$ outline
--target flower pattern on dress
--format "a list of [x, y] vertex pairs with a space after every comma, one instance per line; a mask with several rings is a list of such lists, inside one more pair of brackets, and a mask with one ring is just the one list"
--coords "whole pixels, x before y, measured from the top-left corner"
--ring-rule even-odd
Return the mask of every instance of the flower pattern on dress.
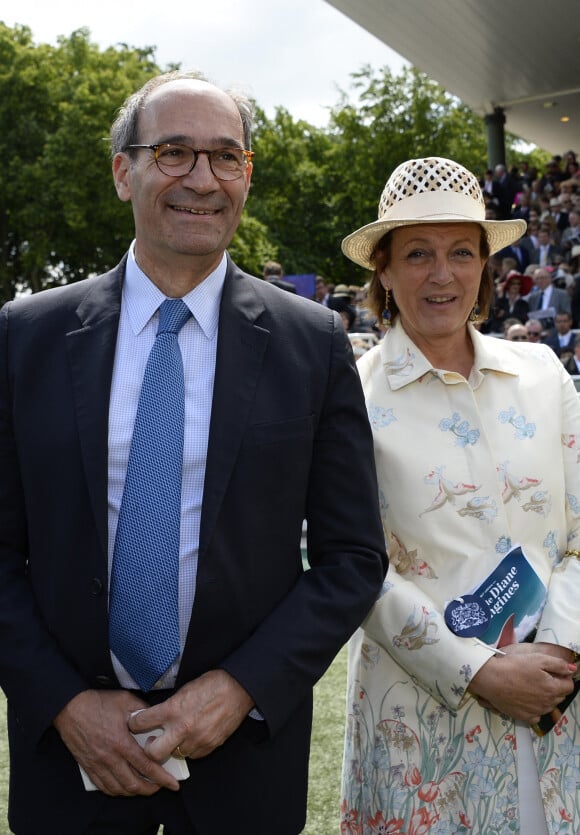
[[385, 363], [385, 369], [388, 374], [394, 374], [402, 376], [409, 376], [414, 366], [415, 355], [407, 348], [405, 352], [390, 362]]
[[[515, 736], [507, 729], [511, 726], [507, 721], [502, 735], [494, 740], [476, 723], [468, 722], [475, 703], [471, 703], [457, 731], [467, 748], [466, 757], [468, 764], [462, 772], [455, 767], [462, 746], [458, 737], [449, 735], [453, 728], [452, 717], [443, 706], [427, 709], [435, 703], [416, 689], [418, 729], [414, 730], [407, 724], [404, 707], [391, 707], [391, 717], [369, 715], [372, 724], [362, 723], [354, 706], [347, 727], [347, 756], [356, 755], [345, 786], [346, 793], [341, 806], [341, 822], [361, 829], [340, 829], [345, 833], [358, 832], [362, 835], [391, 832], [400, 835], [431, 833], [451, 835], [471, 831], [480, 835], [508, 835], [517, 832], [517, 790], [512, 776], [515, 759]], [[559, 811], [563, 807], [557, 773], [549, 779], [558, 822], [563, 821]], [[562, 741], [563, 756], [574, 757], [572, 749]], [[361, 806], [354, 799], [362, 797], [362, 815], [351, 814]], [[361, 688], [356, 700], [366, 700], [366, 693]], [[396, 816], [386, 812], [393, 807], [398, 810]], [[566, 831], [554, 828], [550, 832]]]
[[341, 835], [362, 835], [363, 830], [361, 825], [358, 821], [358, 811], [354, 809], [348, 809], [346, 805], [346, 801], [342, 801], [340, 813], [340, 831]]
[[435, 613], [428, 610], [424, 607], [421, 607], [420, 613], [414, 612], [409, 617], [400, 634], [393, 637], [393, 645], [398, 648], [403, 648], [409, 650], [417, 650], [426, 645], [437, 643], [439, 639], [435, 637], [438, 631]]
[[[358, 371], [368, 400], [397, 416], [387, 428], [374, 432], [378, 480], [386, 499], [381, 499], [381, 515], [393, 558], [382, 596], [350, 643], [343, 800], [345, 810], [358, 813], [349, 823], [364, 835], [393, 831], [393, 835], [521, 835], [516, 740], [514, 722], [483, 708], [468, 693], [469, 683], [482, 662], [483, 650], [474, 639], [452, 637], [442, 617], [446, 602], [470, 587], [494, 568], [514, 545], [520, 543], [549, 590], [535, 638], [571, 647], [580, 645], [580, 630], [571, 614], [577, 607], [580, 561], [562, 556], [567, 549], [580, 549], [580, 403], [560, 362], [547, 346], [538, 346], [514, 362], [512, 347], [474, 332], [475, 369], [483, 375], [476, 386], [453, 375], [435, 375], [396, 322], [381, 346], [361, 359]], [[576, 698], [550, 733], [532, 737], [549, 835], [580, 835], [580, 700]], [[401, 377], [385, 379], [385, 364], [403, 369]], [[434, 613], [433, 630], [427, 613]]]
[[521, 415], [516, 417], [516, 409], [512, 406], [507, 410], [501, 411], [498, 416], [500, 423], [504, 424], [509, 423], [515, 428], [515, 438], [521, 440], [530, 439], [534, 437], [536, 430], [536, 424], [531, 422], [527, 422], [525, 416]]
[[505, 555], [511, 550], [512, 546], [512, 540], [510, 536], [504, 535], [499, 538], [496, 544], [495, 549], [496, 553], [500, 555]]
[[574, 516], [580, 516], [580, 502], [577, 496], [571, 493], [566, 493], [566, 500]]
[[546, 517], [550, 514], [551, 508], [551, 499], [550, 494], [546, 491], [535, 491], [532, 495], [522, 506], [522, 509], [526, 512], [532, 511]]
[[437, 494], [427, 509], [423, 510], [420, 516], [438, 509], [442, 507], [448, 502], [454, 505], [456, 497], [468, 493], [473, 493], [480, 489], [480, 485], [469, 484], [461, 481], [455, 482], [443, 476], [445, 466], [442, 465], [435, 468], [424, 477], [425, 484], [433, 484], [437, 486]]
[[418, 557], [417, 549], [408, 550], [394, 532], [388, 532], [387, 536], [389, 559], [389, 564], [401, 575], [408, 575], [419, 576], [431, 579], [437, 579], [436, 573], [427, 561]]
[[504, 486], [502, 492], [502, 499], [505, 505], [513, 498], [519, 501], [522, 492], [535, 488], [540, 484], [542, 480], [528, 476], [517, 476], [508, 469], [509, 461], [505, 461], [497, 467], [498, 473]]
[[550, 530], [543, 541], [542, 545], [547, 550], [548, 556], [553, 565], [561, 561], [561, 556], [558, 548], [557, 539], [557, 532], [553, 530]]
[[399, 818], [398, 819], [392, 818], [389, 821], [384, 819], [382, 812], [377, 812], [375, 817], [369, 817], [368, 821], [372, 835], [406, 835], [400, 827], [403, 825], [403, 820]]
[[379, 651], [377, 646], [365, 642], [362, 645], [361, 652], [363, 663], [366, 669], [373, 669], [377, 665], [379, 657]]
[[572, 433], [570, 434], [561, 434], [562, 445], [567, 448], [572, 449], [577, 451], [576, 463], [580, 463], [580, 436]]
[[467, 420], [463, 420], [458, 412], [454, 412], [451, 418], [445, 418], [441, 419], [438, 425], [440, 430], [444, 432], [450, 431], [455, 437], [455, 444], [460, 447], [464, 447], [470, 445], [475, 445], [480, 437], [480, 433], [479, 429], [470, 429], [469, 424]]
[[483, 497], [474, 497], [468, 500], [465, 506], [458, 510], [459, 516], [466, 516], [480, 520], [489, 523], [493, 521], [498, 514], [496, 501], [488, 496]]
[[385, 408], [372, 404], [367, 404], [367, 411], [371, 427], [376, 431], [386, 427], [396, 420], [392, 408]]

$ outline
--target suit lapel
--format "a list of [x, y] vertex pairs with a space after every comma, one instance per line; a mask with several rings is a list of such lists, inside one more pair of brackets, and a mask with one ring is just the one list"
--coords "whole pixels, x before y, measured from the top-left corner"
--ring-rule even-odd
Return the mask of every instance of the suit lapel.
[[108, 527], [107, 511], [108, 497], [108, 421], [110, 389], [120, 311], [122, 278], [124, 273], [124, 261], [116, 269], [95, 279], [93, 285], [76, 310], [82, 327], [67, 334], [67, 347], [72, 377], [81, 451], [87, 486], [103, 553], [107, 555]]
[[270, 332], [256, 323], [265, 308], [252, 280], [246, 276], [229, 260], [220, 309], [218, 342], [214, 388], [207, 457], [200, 535], [199, 556], [200, 562], [210, 541], [231, 472], [236, 460], [241, 441], [245, 432], [257, 385]]

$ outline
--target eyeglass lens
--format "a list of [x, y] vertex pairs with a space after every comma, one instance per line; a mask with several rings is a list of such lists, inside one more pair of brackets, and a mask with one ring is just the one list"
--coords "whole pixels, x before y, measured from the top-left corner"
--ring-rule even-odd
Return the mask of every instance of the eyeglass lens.
[[246, 160], [245, 150], [235, 147], [218, 148], [214, 150], [194, 149], [184, 145], [174, 144], [163, 144], [158, 147], [155, 153], [156, 162], [160, 170], [170, 176], [182, 176], [190, 172], [195, 166], [201, 153], [207, 155], [211, 171], [218, 179], [227, 180], [234, 180], [242, 176]]

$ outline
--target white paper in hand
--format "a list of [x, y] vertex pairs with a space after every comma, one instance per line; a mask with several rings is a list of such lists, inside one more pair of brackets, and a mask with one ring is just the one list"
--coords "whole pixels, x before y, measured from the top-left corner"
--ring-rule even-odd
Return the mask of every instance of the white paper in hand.
[[[186, 780], [189, 776], [189, 770], [185, 760], [170, 756], [162, 765], [166, 771], [179, 780]], [[163, 728], [156, 728], [140, 734], [132, 734], [141, 747], [143, 748], [149, 738], [160, 736], [163, 732]], [[85, 790], [90, 791], [98, 790], [82, 766], [78, 765], [80, 770]]]

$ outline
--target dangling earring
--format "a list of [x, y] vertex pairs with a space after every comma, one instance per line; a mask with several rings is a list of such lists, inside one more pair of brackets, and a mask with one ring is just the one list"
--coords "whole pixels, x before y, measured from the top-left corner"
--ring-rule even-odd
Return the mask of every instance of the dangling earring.
[[382, 322], [383, 326], [388, 327], [390, 324], [391, 317], [391, 313], [388, 307], [389, 299], [389, 292], [387, 288], [385, 288], [385, 307], [382, 314]]
[[468, 317], [468, 321], [472, 322], [476, 322], [479, 319], [481, 311], [479, 305], [476, 303], [472, 309]]

